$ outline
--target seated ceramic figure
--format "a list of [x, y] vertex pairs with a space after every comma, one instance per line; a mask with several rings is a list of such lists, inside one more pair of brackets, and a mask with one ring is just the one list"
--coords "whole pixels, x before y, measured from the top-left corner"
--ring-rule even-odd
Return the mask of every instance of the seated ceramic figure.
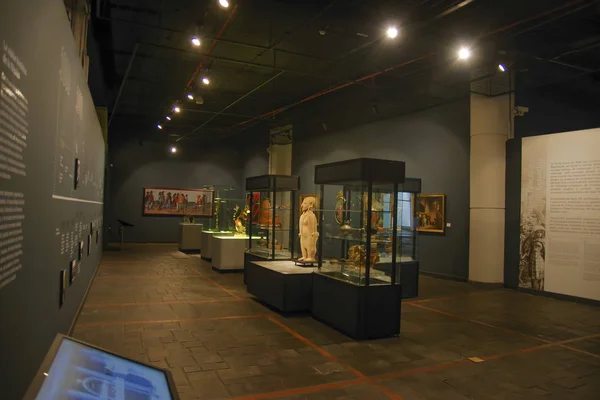
[[318, 225], [316, 216], [313, 211], [315, 206], [315, 197], [308, 197], [303, 200], [301, 207], [302, 207], [302, 213], [299, 222], [299, 230], [300, 244], [302, 255], [298, 260], [304, 262], [314, 262], [316, 255], [316, 245], [319, 235], [317, 228]]

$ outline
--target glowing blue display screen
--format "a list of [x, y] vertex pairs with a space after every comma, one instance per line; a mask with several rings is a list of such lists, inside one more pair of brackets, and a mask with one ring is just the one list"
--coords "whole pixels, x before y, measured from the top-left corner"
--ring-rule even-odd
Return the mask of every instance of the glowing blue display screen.
[[163, 371], [119, 357], [68, 339], [64, 337], [54, 359], [40, 390], [36, 399], [45, 400], [63, 399], [74, 400], [172, 400], [169, 388], [167, 377]]

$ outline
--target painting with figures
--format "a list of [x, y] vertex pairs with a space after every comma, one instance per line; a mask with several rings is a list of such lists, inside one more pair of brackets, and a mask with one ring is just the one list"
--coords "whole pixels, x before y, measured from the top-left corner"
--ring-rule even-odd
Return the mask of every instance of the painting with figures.
[[157, 215], [173, 215], [182, 216], [187, 215], [205, 217], [213, 217], [213, 191], [204, 189], [188, 189], [155, 187], [145, 187], [143, 193], [143, 214], [148, 216]]
[[446, 196], [443, 194], [420, 194], [417, 196], [416, 209], [417, 218], [418, 220], [417, 231], [421, 232], [444, 233], [445, 231], [445, 208]]

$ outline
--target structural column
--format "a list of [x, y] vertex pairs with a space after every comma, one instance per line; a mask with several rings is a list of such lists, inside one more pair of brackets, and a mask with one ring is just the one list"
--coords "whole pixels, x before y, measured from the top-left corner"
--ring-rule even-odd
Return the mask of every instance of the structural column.
[[505, 145], [511, 130], [511, 114], [510, 99], [508, 95], [492, 97], [472, 93], [470, 101], [470, 206], [469, 281], [492, 283], [502, 283], [504, 274], [505, 194], [505, 166], [506, 162]]

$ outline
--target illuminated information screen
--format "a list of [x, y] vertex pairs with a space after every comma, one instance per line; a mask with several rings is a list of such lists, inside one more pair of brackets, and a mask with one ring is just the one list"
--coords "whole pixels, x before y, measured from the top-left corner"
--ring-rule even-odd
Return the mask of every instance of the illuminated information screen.
[[44, 379], [40, 389], [34, 399], [56, 399], [91, 400], [95, 399], [110, 400], [147, 400], [160, 399], [170, 400], [175, 398], [171, 395], [167, 372], [120, 357], [69, 339], [64, 337], [60, 343], [57, 351], [48, 371], [43, 373]]

